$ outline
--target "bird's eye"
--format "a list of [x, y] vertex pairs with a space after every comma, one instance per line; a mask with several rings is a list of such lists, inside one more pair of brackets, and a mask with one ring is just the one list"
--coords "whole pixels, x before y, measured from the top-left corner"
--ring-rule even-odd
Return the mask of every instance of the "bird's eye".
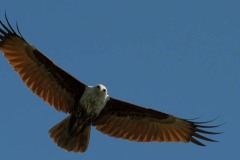
[[100, 89], [101, 88], [100, 85], [97, 85], [97, 88]]
[[101, 90], [104, 92], [106, 92], [106, 89]]

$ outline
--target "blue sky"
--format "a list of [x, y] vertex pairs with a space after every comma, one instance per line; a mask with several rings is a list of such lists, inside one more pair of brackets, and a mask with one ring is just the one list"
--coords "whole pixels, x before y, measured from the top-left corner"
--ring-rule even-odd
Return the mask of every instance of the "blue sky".
[[227, 124], [211, 131], [223, 131], [224, 134], [209, 137], [219, 140], [219, 143], [206, 143], [208, 147], [200, 147], [193, 144], [171, 143], [137, 143], [109, 137], [104, 135], [92, 128], [89, 148], [87, 152], [83, 154], [69, 153], [57, 147], [49, 137], [48, 130], [67, 115], [57, 111], [32, 94], [13, 71], [3, 56], [0, 57], [0, 93], [1, 101], [0, 124], [1, 128], [0, 137], [0, 159], [33, 159], [37, 160], [64, 159], [81, 159], [85, 160], [102, 159], [108, 160], [113, 159], [117, 160], [134, 159], [142, 160], [149, 159], [205, 159], [215, 159], [222, 160], [228, 158], [238, 157], [239, 145], [239, 131], [240, 79], [240, 18], [239, 1], [191, 1], [167, 0], [163, 1], [155, 0], [123, 0], [119, 1], [109, 0], [63, 0], [57, 1], [41, 0], [1, 0], [0, 11], [0, 19], [4, 21], [4, 13], [6, 9], [9, 20], [14, 24], [17, 20], [21, 32], [27, 41], [36, 47], [61, 67], [83, 82], [89, 85], [95, 85], [101, 83], [106, 85], [111, 96], [126, 101], [165, 112], [183, 118], [191, 118], [200, 117], [200, 121], [209, 120], [221, 116], [213, 125], [223, 123]]

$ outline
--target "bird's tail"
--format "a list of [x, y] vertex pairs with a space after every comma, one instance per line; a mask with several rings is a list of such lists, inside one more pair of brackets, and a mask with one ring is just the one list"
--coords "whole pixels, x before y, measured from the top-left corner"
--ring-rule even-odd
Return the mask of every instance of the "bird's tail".
[[63, 148], [68, 151], [79, 152], [85, 152], [87, 149], [89, 143], [90, 135], [90, 131], [91, 127], [90, 124], [86, 124], [82, 125], [81, 120], [77, 119], [74, 115], [71, 115], [53, 127], [49, 130], [50, 136], [59, 147]]

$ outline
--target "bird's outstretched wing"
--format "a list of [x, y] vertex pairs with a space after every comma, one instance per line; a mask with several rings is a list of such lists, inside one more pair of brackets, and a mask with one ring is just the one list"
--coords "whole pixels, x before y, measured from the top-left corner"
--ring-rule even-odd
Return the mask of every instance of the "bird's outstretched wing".
[[99, 116], [93, 123], [97, 130], [101, 131], [103, 133], [116, 138], [121, 138], [139, 142], [149, 142], [153, 141], [162, 142], [186, 142], [184, 143], [192, 142], [203, 147], [205, 145], [195, 138], [208, 141], [215, 142], [215, 140], [210, 139], [203, 136], [198, 133], [211, 134], [217, 134], [219, 133], [205, 131], [199, 128], [212, 128], [218, 126], [203, 126], [199, 123], [186, 120], [175, 117], [171, 115], [150, 109], [141, 107], [136, 105], [125, 102], [112, 98], [110, 98], [105, 107], [101, 112]]
[[79, 99], [83, 93], [85, 88], [85, 85], [63, 70], [57, 66], [50, 60], [34, 47], [25, 41], [18, 29], [18, 33], [15, 32], [11, 26], [6, 18], [8, 24], [8, 28], [1, 20], [0, 23], [1, 24], [0, 31], [0, 49], [9, 62], [12, 66], [14, 70], [18, 73], [25, 84], [37, 95], [41, 98], [59, 111], [68, 112], [72, 112]]

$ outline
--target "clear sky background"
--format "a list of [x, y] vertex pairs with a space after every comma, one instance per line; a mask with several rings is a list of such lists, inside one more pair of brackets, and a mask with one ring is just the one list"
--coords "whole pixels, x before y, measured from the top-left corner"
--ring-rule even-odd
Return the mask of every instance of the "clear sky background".
[[0, 160], [7, 160], [25, 159], [44, 160], [62, 159], [71, 160], [79, 159], [84, 160], [93, 160], [97, 159], [114, 160], [136, 159], [140, 160], [153, 159], [167, 159], [202, 160], [215, 159], [222, 160], [239, 158], [239, 137], [240, 129], [239, 125], [240, 87], [240, 1], [203, 0], [199, 1], [171, 0], [63, 0], [56, 1], [44, 0], [0, 0], [0, 19], [4, 21], [4, 13], [6, 9], [9, 20], [14, 25], [17, 20], [20, 29], [25, 39], [36, 47], [62, 68], [83, 82], [89, 85], [95, 85], [101, 83], [106, 85], [111, 96], [116, 98], [164, 112], [183, 118], [191, 118], [200, 117], [199, 121], [210, 120], [219, 116], [221, 117], [211, 125], [226, 123], [225, 125], [210, 131], [223, 131], [223, 134], [209, 137], [221, 141], [217, 143], [206, 142], [207, 147], [200, 147], [193, 144], [173, 143], [139, 143], [108, 137], [92, 128], [89, 148], [85, 154], [67, 152], [57, 147], [49, 137], [48, 130], [68, 115], [56, 111], [33, 94], [21, 81], [19, 77], [12, 69], [4, 57], [0, 55], [0, 105], [1, 109], [0, 116]]

